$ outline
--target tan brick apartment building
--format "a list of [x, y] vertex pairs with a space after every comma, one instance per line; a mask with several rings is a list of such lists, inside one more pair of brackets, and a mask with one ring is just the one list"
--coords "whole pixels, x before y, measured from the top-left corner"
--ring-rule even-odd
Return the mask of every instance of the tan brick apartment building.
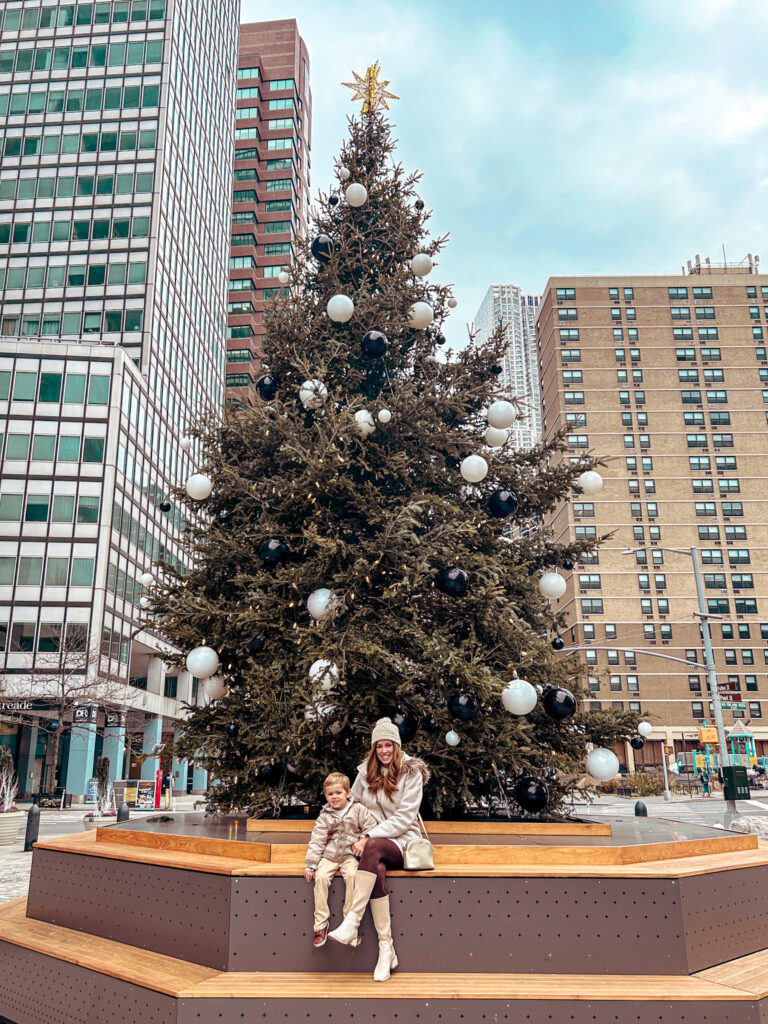
[[747, 707], [724, 710], [726, 728], [747, 723], [757, 739], [758, 754], [768, 753], [768, 357], [768, 276], [759, 274], [751, 256], [746, 267], [697, 265], [681, 276], [586, 277], [549, 279], [537, 323], [544, 437], [567, 424], [571, 459], [588, 451], [608, 457], [603, 490], [593, 498], [577, 495], [550, 521], [557, 539], [614, 534], [596, 553], [565, 572], [569, 587], [559, 603], [570, 623], [563, 635], [568, 647], [583, 647], [584, 681], [595, 703], [641, 709], [656, 725], [655, 737], [635, 758], [638, 763], [660, 763], [662, 738], [677, 750], [698, 746], [698, 726], [712, 721], [704, 662], [691, 557], [662, 549], [698, 547], [708, 612], [723, 617], [710, 623], [719, 683]]

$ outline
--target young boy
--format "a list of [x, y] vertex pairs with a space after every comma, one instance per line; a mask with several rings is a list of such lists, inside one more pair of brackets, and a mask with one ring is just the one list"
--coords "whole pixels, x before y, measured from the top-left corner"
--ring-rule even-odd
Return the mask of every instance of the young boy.
[[351, 846], [378, 823], [374, 815], [351, 795], [349, 777], [335, 771], [326, 778], [323, 787], [326, 802], [311, 833], [306, 859], [305, 878], [307, 883], [315, 882], [314, 893], [315, 901], [313, 946], [318, 949], [326, 943], [329, 922], [328, 893], [330, 884], [338, 869], [345, 881], [346, 888], [344, 910], [345, 916], [352, 898], [358, 861], [351, 853]]

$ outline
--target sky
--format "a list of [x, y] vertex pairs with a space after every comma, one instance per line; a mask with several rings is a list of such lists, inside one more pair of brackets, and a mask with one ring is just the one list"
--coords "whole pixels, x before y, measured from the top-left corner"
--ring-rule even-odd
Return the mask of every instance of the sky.
[[486, 0], [483, 4], [446, 0], [359, 0], [354, 6], [346, 0], [242, 0], [243, 22], [295, 17], [310, 52], [313, 100], [312, 189], [327, 188], [349, 114], [357, 108], [341, 83], [379, 59], [390, 90], [402, 98], [390, 106], [403, 166], [424, 172], [420, 192], [432, 214], [431, 233], [451, 237], [432, 276], [453, 286], [459, 303], [444, 331], [451, 346], [460, 347], [490, 283], [511, 283], [541, 294], [549, 276], [675, 273], [697, 253], [719, 261], [739, 262], [750, 252], [763, 255], [768, 273], [766, 230], [768, 197], [768, 2], [759, 0]]

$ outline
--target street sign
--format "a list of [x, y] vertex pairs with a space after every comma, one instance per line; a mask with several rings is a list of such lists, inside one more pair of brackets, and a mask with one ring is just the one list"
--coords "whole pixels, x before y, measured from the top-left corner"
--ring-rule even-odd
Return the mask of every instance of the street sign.
[[699, 734], [699, 742], [702, 744], [714, 744], [718, 742], [717, 729], [714, 727], [703, 727], [698, 730]]
[[722, 708], [726, 709], [739, 710], [745, 711], [747, 707], [746, 702], [742, 702], [738, 701], [734, 702], [730, 701], [722, 701], [721, 704]]

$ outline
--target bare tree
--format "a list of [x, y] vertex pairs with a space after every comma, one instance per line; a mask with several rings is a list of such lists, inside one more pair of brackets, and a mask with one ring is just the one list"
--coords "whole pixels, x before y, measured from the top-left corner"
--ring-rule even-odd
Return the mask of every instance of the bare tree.
[[26, 706], [18, 713], [23, 724], [34, 725], [49, 735], [44, 766], [43, 791], [53, 796], [56, 788], [56, 769], [62, 736], [87, 728], [94, 720], [95, 708], [109, 712], [124, 708], [128, 688], [127, 680], [110, 671], [98, 645], [89, 645], [87, 625], [69, 623], [66, 627], [62, 624], [45, 624], [41, 626], [37, 653], [29, 652], [29, 668], [22, 673], [4, 673], [2, 678], [4, 695]]

